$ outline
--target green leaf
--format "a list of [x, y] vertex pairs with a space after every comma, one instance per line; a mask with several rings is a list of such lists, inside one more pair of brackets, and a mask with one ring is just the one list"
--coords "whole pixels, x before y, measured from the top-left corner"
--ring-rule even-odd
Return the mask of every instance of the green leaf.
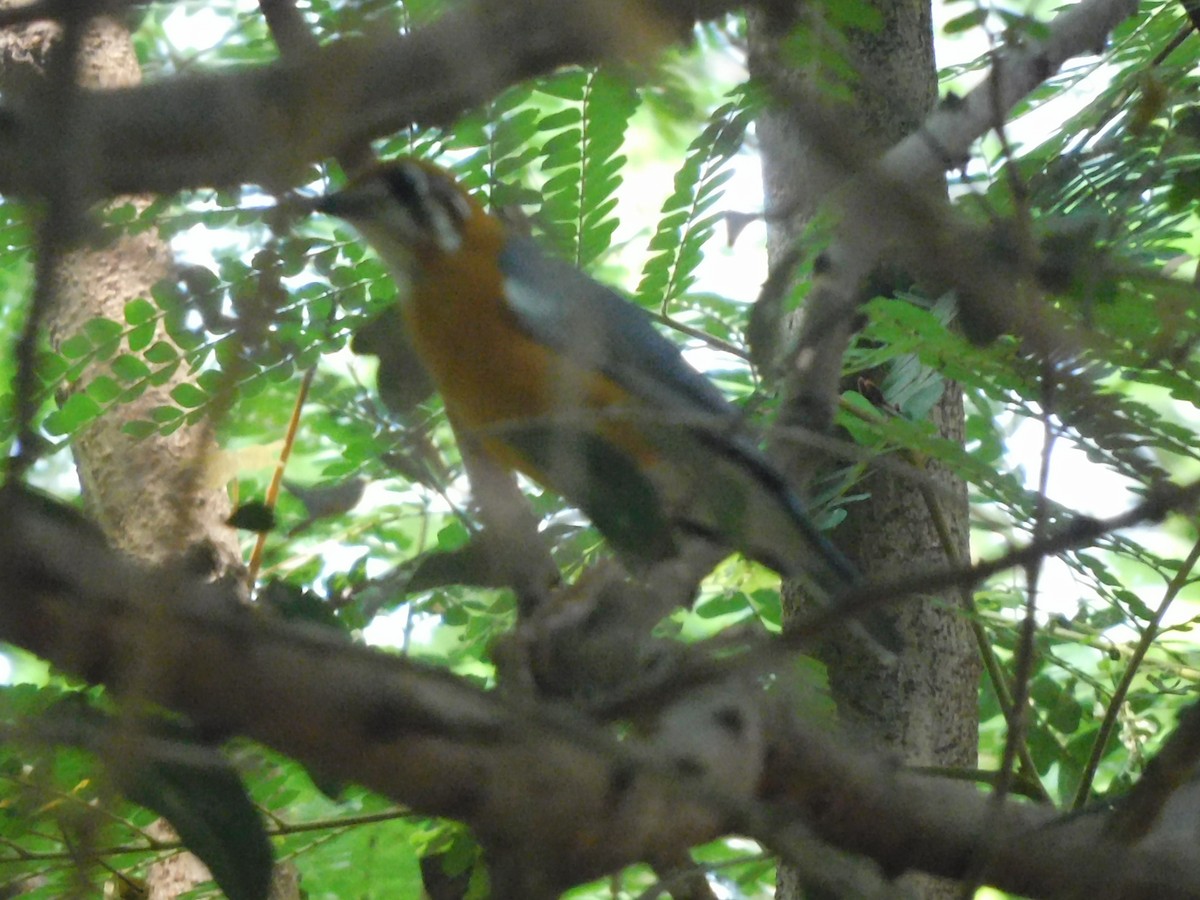
[[182, 410], [175, 406], [161, 405], [150, 410], [150, 415], [152, 420], [160, 424], [164, 424], [174, 422], [182, 418], [184, 414]]
[[695, 613], [702, 618], [713, 618], [733, 614], [743, 614], [749, 611], [746, 596], [735, 593], [730, 593], [706, 599], [695, 606]]
[[155, 386], [162, 386], [170, 382], [179, 366], [179, 362], [177, 359], [175, 362], [167, 364], [156, 370], [152, 370], [148, 377], [149, 383]]
[[705, 211], [720, 200], [722, 186], [732, 174], [723, 168], [739, 148], [750, 119], [746, 112], [733, 105], [727, 105], [715, 113], [704, 133], [691, 143], [687, 160], [676, 173], [673, 192], [663, 204], [661, 217], [649, 249], [663, 251], [653, 255], [646, 264], [637, 291], [640, 302], [646, 305], [663, 305], [681, 297], [692, 282], [692, 275], [703, 260], [702, 246], [711, 236], [719, 216], [704, 216]]
[[86, 388], [87, 395], [101, 405], [107, 405], [117, 398], [122, 390], [115, 380], [108, 376], [101, 375], [96, 377], [89, 382]]
[[582, 152], [580, 148], [582, 133], [578, 128], [572, 128], [558, 134], [546, 141], [542, 148], [545, 159], [542, 168], [547, 171], [579, 163], [582, 159]]
[[537, 88], [542, 93], [565, 100], [579, 101], [583, 99], [587, 76], [583, 71], [574, 71], [564, 73], [544, 80], [538, 83]]
[[209, 396], [205, 391], [193, 384], [185, 382], [175, 386], [170, 393], [171, 398], [185, 408], [198, 408], [208, 402]]
[[537, 124], [537, 130], [542, 131], [556, 130], [580, 123], [583, 117], [581, 110], [575, 107], [571, 107], [543, 117]]
[[152, 302], [144, 298], [138, 298], [128, 302], [124, 309], [125, 322], [131, 326], [137, 326], [151, 321], [157, 317], [159, 310]]
[[146, 438], [158, 431], [158, 427], [155, 423], [144, 420], [130, 420], [122, 425], [121, 432], [138, 440]]
[[303, 856], [304, 888], [311, 897], [340, 898], [416, 898], [425, 896], [414, 841], [414, 833], [419, 826], [398, 815], [393, 819], [365, 826], [346, 827], [327, 834]]
[[126, 353], [122, 353], [114, 358], [108, 365], [113, 374], [124, 382], [137, 382], [150, 375], [150, 367], [137, 357]]
[[215, 394], [223, 388], [229, 386], [231, 380], [226, 372], [211, 369], [200, 372], [195, 379], [195, 385], [202, 391], [210, 395]]
[[178, 353], [175, 347], [167, 341], [160, 340], [149, 346], [142, 355], [147, 362], [157, 364], [164, 364], [178, 359]]
[[120, 323], [104, 318], [97, 317], [90, 320], [84, 325], [83, 331], [95, 345], [99, 345], [118, 340], [123, 332], [123, 327]]
[[989, 14], [990, 10], [986, 8], [977, 8], [947, 21], [943, 27], [943, 32], [948, 35], [957, 34], [983, 26]]
[[47, 417], [46, 427], [52, 434], [65, 435], [74, 434], [84, 425], [98, 417], [103, 410], [96, 401], [84, 393], [74, 392], [67, 399], [61, 408]]
[[69, 365], [61, 354], [51, 352], [39, 353], [36, 367], [43, 384], [49, 386], [55, 385], [62, 380], [69, 370]]
[[72, 336], [63, 341], [59, 347], [59, 352], [67, 359], [80, 359], [90, 354], [93, 349], [93, 342], [85, 335], [81, 333]]
[[156, 324], [153, 322], [147, 322], [130, 330], [126, 338], [129, 349], [133, 351], [139, 351], [147, 347], [155, 337], [156, 333]]

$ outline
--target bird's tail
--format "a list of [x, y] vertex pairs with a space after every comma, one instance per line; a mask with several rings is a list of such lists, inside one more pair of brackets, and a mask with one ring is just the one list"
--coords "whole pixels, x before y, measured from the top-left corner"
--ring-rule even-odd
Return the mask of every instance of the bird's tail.
[[[623, 558], [658, 563], [680, 552], [675, 536], [681, 531], [727, 551], [735, 551], [805, 585], [808, 594], [827, 607], [836, 607], [839, 598], [860, 580], [855, 568], [818, 529], [787, 482], [754, 445], [723, 421], [722, 428], [701, 422], [670, 421], [668, 416], [650, 422], [644, 408], [629, 419], [657, 457], [648, 467], [605, 438], [599, 430], [562, 421], [506, 423], [493, 434], [536, 472], [537, 479], [577, 503]], [[850, 629], [866, 633], [882, 654], [894, 654], [902, 645], [897, 631], [885, 615], [873, 610], [857, 621], [848, 618]]]
[[[678, 499], [678, 512], [671, 510], [679, 522], [688, 529], [734, 549], [788, 578], [800, 581], [817, 601], [827, 606], [836, 606], [839, 598], [861, 579], [855, 567], [818, 529], [795, 492], [759, 450], [741, 435], [706, 429], [689, 429], [671, 440], [668, 454], [673, 468], [680, 469], [690, 489]], [[879, 610], [864, 612], [854, 630], [865, 630], [873, 642], [890, 653], [898, 652], [903, 644], [893, 622]]]

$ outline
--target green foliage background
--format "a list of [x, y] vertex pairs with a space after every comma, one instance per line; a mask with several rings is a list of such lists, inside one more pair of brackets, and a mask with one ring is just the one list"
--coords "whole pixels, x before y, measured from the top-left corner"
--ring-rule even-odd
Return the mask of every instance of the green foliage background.
[[[219, 435], [228, 452], [269, 445], [283, 437], [302, 371], [317, 367], [288, 477], [309, 485], [363, 478], [372, 486], [354, 513], [316, 521], [293, 538], [287, 531], [306, 517], [300, 501], [284, 496], [263, 572], [284, 611], [334, 623], [358, 640], [369, 634], [486, 683], [488, 643], [514, 624], [513, 600], [503, 591], [446, 585], [417, 562], [433, 551], [455, 575], [470, 530], [461, 465], [436, 397], [389, 410], [374, 391], [372, 360], [349, 353], [350, 335], [397, 298], [397, 286], [350, 231], [316, 219], [272, 234], [261, 211], [270, 200], [249, 186], [241, 192], [200, 192], [107, 211], [106, 229], [158, 228], [197, 261], [125, 308], [123, 321], [97, 320], [41, 362], [42, 432], [61, 450], [35, 473], [45, 487], [70, 495], [69, 439], [95, 417], [184, 367], [195, 376], [132, 432], [164, 434], [206, 416], [227, 390], [237, 395]], [[1054, 398], [1057, 448], [1078, 447], [1093, 464], [1123, 476], [1136, 496], [1161, 479], [1195, 478], [1200, 367], [1196, 351], [1195, 206], [1200, 190], [1200, 107], [1194, 103], [1200, 39], [1193, 35], [1162, 61], [1154, 58], [1186, 24], [1179, 3], [1144, 3], [1100, 57], [1073, 65], [1039, 90], [1020, 113], [1058, 102], [1072, 109], [1041, 142], [1018, 146], [1012, 159], [990, 140], [952, 187], [958, 203], [1000, 247], [1014, 235], [1033, 241], [1055, 293], [1053, 301], [1083, 348], [1071, 364], [1088, 391]], [[668, 54], [649, 70], [569, 71], [513, 88], [448, 129], [414, 130], [379, 143], [379, 155], [414, 154], [440, 161], [498, 209], [519, 213], [555, 252], [630, 293], [757, 415], [769, 411], [772, 385], [757, 382], [746, 361], [744, 299], [716, 295], [701, 277], [701, 263], [727, 240], [730, 211], [745, 212], [743, 199], [724, 193], [734, 167], [753, 164], [754, 90], [709, 73], [736, 70], [744, 23], [735, 18], [697, 31], [693, 45]], [[1192, 635], [1195, 523], [1178, 518], [1061, 557], [1070, 578], [1054, 577], [1031, 688], [1037, 711], [1027, 736], [1038, 784], [1025, 786], [1064, 805], [1127, 788], [1196, 689], [1200, 660]], [[970, 483], [978, 552], [993, 554], [1029, 538], [1039, 496], [1006, 445], [1021, 421], [1043, 419], [1040, 371], [1005, 337], [981, 348], [962, 336], [944, 299], [902, 296], [874, 300], [849, 370], [886, 366], [886, 411], [848, 393], [839, 420], [861, 446], [909, 463], [939, 458]], [[63, 750], [21, 729], [79, 690], [12, 652], [17, 682], [0, 690], [6, 739], [0, 752], [0, 884], [32, 884], [31, 896], [97, 895], [104, 883], [122, 885], [163, 852], [144, 837], [153, 814], [125, 800], [86, 749]], [[309, 898], [416, 896], [423, 855], [454, 874], [475, 872], [477, 851], [458, 825], [424, 820], [355, 789], [321, 785], [286, 759], [238, 744], [230, 756], [267, 824], [277, 856], [297, 862]], [[172, 48], [162, 25], [177, 4], [145, 6], [135, 35], [150, 78], [202, 66], [263, 63], [276, 54], [258, 13], [237, 3], [206, 4], [229, 28], [211, 49]], [[778, 598], [764, 572], [731, 561], [716, 571], [695, 611], [663, 626], [687, 639], [754, 617], [778, 626]], [[21, 206], [0, 204], [0, 335], [11, 344], [30, 293], [29, 233]], [[344, 3], [311, 0], [308, 16], [322, 40], [381, 26], [410, 27], [439, 13], [441, 1]], [[1016, 576], [998, 578], [978, 593], [979, 620], [1003, 668], [1010, 665], [1024, 593]], [[569, 572], [596, 554], [600, 539], [550, 495], [529, 487]], [[745, 896], [766, 896], [773, 869], [741, 844], [705, 848], [720, 877]], [[1021, 11], [1000, 13], [960, 3], [948, 7], [946, 31], [963, 37], [1037, 32]], [[947, 377], [961, 383], [968, 401], [967, 446], [938, 439], [923, 420]], [[1005, 731], [992, 684], [980, 687], [981, 767], [996, 767]], [[630, 222], [649, 172], [668, 171], [657, 216]], [[94, 359], [109, 359], [112, 369], [59, 406], [54, 393]], [[823, 499], [829, 519], [855, 498], [859, 470], [851, 467]], [[239, 471], [235, 490], [242, 501], [262, 498], [269, 468]], [[984, 54], [943, 72], [946, 87], [960, 90], [987, 65]], [[854, 27], [845, 5], [830, 1], [823, 29]], [[1138, 649], [1168, 599], [1171, 628]], [[339, 183], [342, 174], [334, 166], [312, 170], [312, 189]], [[847, 73], [835, 55], [824, 61], [832, 96]], [[800, 34], [795, 51], [831, 56], [828, 43]], [[645, 872], [630, 872], [619, 889], [631, 897], [648, 884]], [[4, 402], [0, 439], [12, 441], [11, 401]], [[1065, 523], [1074, 512], [1051, 502], [1048, 522]], [[738, 238], [738, 254], [754, 254], [750, 232]], [[154, 338], [161, 320], [177, 346]], [[0, 378], [11, 383], [12, 362], [2, 356]], [[611, 886], [593, 886], [579, 896], [607, 895]]]

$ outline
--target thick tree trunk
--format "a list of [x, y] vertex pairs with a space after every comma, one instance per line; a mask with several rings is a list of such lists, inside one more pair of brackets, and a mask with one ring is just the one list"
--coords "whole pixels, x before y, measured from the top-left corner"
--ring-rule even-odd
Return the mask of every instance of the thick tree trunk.
[[[149, 387], [136, 401], [113, 405], [74, 439], [73, 446], [87, 510], [116, 546], [144, 560], [158, 562], [190, 553], [202, 559], [216, 577], [241, 570], [236, 532], [223, 523], [231, 512], [225, 489], [205, 488], [197, 474], [214, 441], [208, 424], [180, 428], [171, 435], [134, 439], [122, 431], [129, 421], [149, 418], [149, 409], [172, 403], [169, 392], [188, 377], [183, 365], [168, 383]], [[152, 287], [171, 271], [170, 250], [154, 229], [123, 234], [114, 240], [95, 240], [66, 255], [55, 274], [56, 302], [45, 323], [55, 346], [76, 332], [90, 319], [101, 316], [122, 323], [125, 304], [136, 298], [149, 298]], [[116, 88], [139, 84], [141, 75], [128, 30], [115, 19], [104, 17], [93, 20], [82, 40], [75, 66], [79, 83], [87, 88]], [[0, 86], [7, 92], [34, 96], [60, 34], [53, 23], [37, 22], [24, 28], [6, 29], [0, 37]], [[76, 383], [62, 387], [67, 392], [85, 389], [92, 379], [108, 371], [102, 364], [90, 367]], [[86, 174], [85, 146], [67, 158]], [[136, 206], [145, 206], [146, 198], [128, 198]], [[66, 123], [59, 123], [45, 131], [51, 135]], [[0, 0], [0, 6], [17, 5], [7, 0]]]
[[[831, 639], [822, 652], [840, 712], [848, 727], [912, 765], [974, 767], [977, 749], [977, 696], [979, 666], [970, 629], [960, 613], [956, 594], [910, 600], [890, 611], [906, 644], [894, 668], [881, 667], [877, 656], [848, 634]], [[832, 107], [850, 138], [868, 159], [917, 128], [937, 98], [929, 0], [878, 1], [873, 4], [885, 22], [879, 31], [851, 31], [845, 51], [860, 74], [850, 103]], [[934, 523], [941, 516], [960, 560], [968, 556], [968, 527], [966, 486], [935, 464], [923, 474], [942, 490], [927, 491], [892, 471], [872, 471], [860, 486], [870, 497], [849, 507], [847, 518], [831, 537], [865, 573], [919, 569], [944, 564], [948, 558]], [[817, 151], [806, 123], [784, 102], [768, 108], [756, 123], [762, 154], [768, 214], [770, 258], [774, 264], [794, 244], [821, 199], [848, 173], [839, 169], [839, 162]], [[818, 90], [823, 73], [792, 68], [780, 59], [781, 41], [805, 15], [805, 27], [818, 28], [811, 5], [798, 3], [790, 20], [754, 18], [750, 30], [751, 72], [769, 83], [809, 94]], [[963, 437], [963, 399], [957, 386], [949, 383], [932, 416], [941, 434], [957, 441]], [[954, 896], [954, 887], [922, 879], [918, 889], [924, 897]], [[780, 897], [799, 896], [796, 873], [780, 873]], [[936, 496], [937, 511], [931, 510], [925, 497]], [[789, 590], [784, 602], [798, 599]]]

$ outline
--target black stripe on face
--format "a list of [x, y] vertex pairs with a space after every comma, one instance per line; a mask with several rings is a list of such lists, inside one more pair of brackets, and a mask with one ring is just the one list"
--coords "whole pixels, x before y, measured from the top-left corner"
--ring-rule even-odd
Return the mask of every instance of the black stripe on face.
[[451, 224], [455, 231], [461, 231], [471, 213], [471, 209], [464, 196], [461, 188], [452, 180], [439, 174], [431, 176], [426, 183], [429, 190], [428, 196], [431, 202], [435, 203], [445, 215], [445, 220]]
[[386, 167], [381, 173], [382, 179], [396, 201], [409, 212], [415, 222], [425, 230], [430, 230], [434, 224], [428, 201], [429, 189], [426, 173], [418, 167], [407, 164]]
[[402, 163], [386, 168], [382, 173], [384, 182], [398, 204], [407, 211], [414, 225], [444, 251], [451, 252], [458, 248], [466, 222], [471, 213], [471, 207], [458, 185], [448, 175], [410, 163]]

